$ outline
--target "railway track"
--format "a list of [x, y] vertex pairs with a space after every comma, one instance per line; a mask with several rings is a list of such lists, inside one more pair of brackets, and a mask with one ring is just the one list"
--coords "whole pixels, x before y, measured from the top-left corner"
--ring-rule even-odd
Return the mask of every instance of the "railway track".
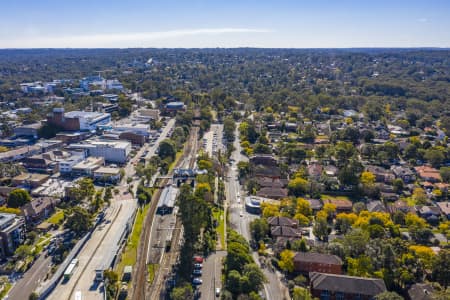
[[[171, 251], [164, 253], [163, 251], [161, 262], [150, 290], [147, 290], [147, 261], [148, 251], [151, 240], [149, 239], [155, 217], [158, 201], [162, 193], [162, 189], [158, 189], [153, 195], [149, 210], [145, 218], [143, 230], [141, 234], [136, 263], [134, 281], [131, 292], [131, 299], [135, 300], [158, 299], [164, 284], [164, 279], [163, 272], [176, 262], [177, 258], [178, 243], [181, 233], [179, 217], [176, 221], [175, 229], [172, 236], [171, 245]], [[191, 133], [188, 141], [184, 149], [183, 155], [175, 167], [181, 167], [187, 157], [189, 161], [189, 167], [192, 168], [195, 164], [195, 155], [197, 150], [198, 134], [198, 127], [192, 127]], [[162, 181], [160, 186], [164, 186], [171, 180], [167, 178]]]

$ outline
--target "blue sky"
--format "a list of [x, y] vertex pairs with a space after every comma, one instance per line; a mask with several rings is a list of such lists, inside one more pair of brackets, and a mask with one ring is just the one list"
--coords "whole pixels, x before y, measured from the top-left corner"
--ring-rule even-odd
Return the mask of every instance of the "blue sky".
[[382, 0], [378, 1], [356, 0], [230, 0], [88, 0], [15, 0], [1, 2], [0, 19], [0, 48], [83, 47], [275, 47], [309, 48], [348, 47], [450, 47], [450, 0]]

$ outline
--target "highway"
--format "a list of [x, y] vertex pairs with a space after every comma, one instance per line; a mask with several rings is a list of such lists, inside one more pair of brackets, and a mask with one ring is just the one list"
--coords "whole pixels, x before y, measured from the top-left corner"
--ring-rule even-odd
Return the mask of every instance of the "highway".
[[[125, 229], [130, 226], [137, 208], [137, 201], [128, 191], [129, 186], [133, 186], [133, 194], [135, 194], [140, 178], [134, 177], [135, 171], [135, 166], [145, 151], [148, 151], [147, 157], [153, 156], [159, 144], [173, 127], [175, 123], [175, 119], [170, 119], [167, 125], [154, 145], [150, 147], [147, 143], [138, 151], [134, 158], [132, 158], [124, 168], [125, 174], [120, 185], [118, 188], [120, 192], [114, 195], [110, 206], [105, 210], [105, 221], [93, 231], [92, 236], [83, 248], [78, 256], [79, 262], [71, 278], [67, 282], [61, 281], [47, 299], [71, 299], [76, 292], [80, 291], [84, 300], [99, 300], [104, 298], [104, 294], [103, 283], [98, 284], [94, 281], [96, 269], [103, 266], [106, 257], [111, 257], [119, 247], [120, 238]], [[125, 183], [127, 176], [134, 179], [129, 185]]]

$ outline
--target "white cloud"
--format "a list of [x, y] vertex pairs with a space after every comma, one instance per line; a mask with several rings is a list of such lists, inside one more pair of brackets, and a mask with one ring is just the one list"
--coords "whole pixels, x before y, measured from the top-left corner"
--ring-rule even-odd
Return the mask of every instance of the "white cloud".
[[183, 39], [194, 36], [214, 35], [214, 36], [226, 34], [230, 35], [235, 34], [249, 34], [270, 33], [274, 31], [266, 29], [238, 28], [202, 28], [200, 29], [187, 29], [152, 32], [124, 33], [116, 34], [106, 34], [76, 35], [56, 37], [41, 37], [5, 40], [0, 40], [0, 48], [82, 48], [87, 47], [91, 48], [102, 47], [164, 47], [164, 42], [168, 41], [170, 45], [176, 38]]

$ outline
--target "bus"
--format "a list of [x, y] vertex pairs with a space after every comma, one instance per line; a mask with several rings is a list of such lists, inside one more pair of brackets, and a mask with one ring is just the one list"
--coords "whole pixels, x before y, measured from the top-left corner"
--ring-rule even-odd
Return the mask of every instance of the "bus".
[[78, 259], [74, 258], [66, 269], [64, 273], [64, 278], [65, 280], [69, 280], [73, 274], [74, 270], [78, 264]]

